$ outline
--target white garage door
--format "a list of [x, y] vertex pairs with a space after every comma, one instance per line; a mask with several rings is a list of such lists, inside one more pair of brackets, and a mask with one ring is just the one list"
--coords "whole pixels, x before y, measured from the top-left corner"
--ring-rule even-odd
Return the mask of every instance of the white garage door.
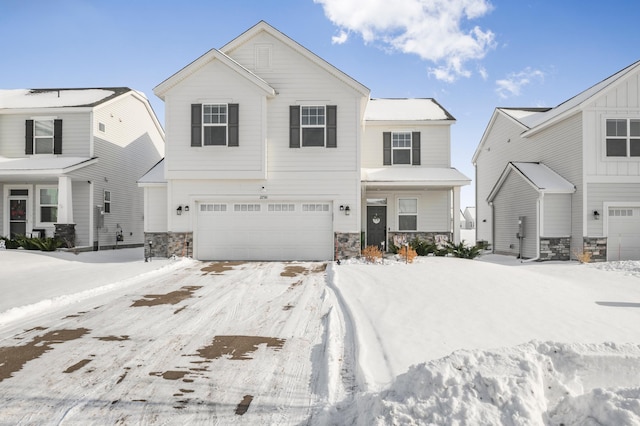
[[331, 260], [333, 256], [333, 239], [332, 206], [328, 202], [215, 202], [215, 203], [199, 203], [195, 240], [196, 250], [195, 256], [201, 260]]
[[607, 259], [610, 261], [623, 260], [640, 260], [640, 208], [617, 208], [609, 208], [608, 217]]

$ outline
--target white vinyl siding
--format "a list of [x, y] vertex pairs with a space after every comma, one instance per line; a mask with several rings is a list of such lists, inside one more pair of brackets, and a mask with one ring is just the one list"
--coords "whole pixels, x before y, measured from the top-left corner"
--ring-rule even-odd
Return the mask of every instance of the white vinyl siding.
[[543, 198], [543, 228], [540, 232], [542, 237], [567, 237], [571, 235], [571, 194], [545, 194]]
[[[582, 198], [583, 194], [582, 129], [582, 119], [580, 114], [574, 115], [528, 138], [523, 138], [519, 135], [526, 129], [497, 111], [497, 116], [485, 143], [477, 158], [476, 173], [476, 239], [491, 241], [492, 209], [487, 202], [487, 198], [509, 161], [534, 162], [542, 163], [576, 186], [576, 191], [571, 198], [571, 220], [572, 250], [582, 250]], [[496, 219], [500, 213], [494, 203]]]
[[537, 206], [538, 192], [514, 172], [510, 172], [494, 199], [495, 219], [495, 240], [493, 245], [495, 252], [501, 254], [518, 255], [520, 251], [520, 242], [517, 236], [519, 228], [518, 221], [520, 217], [525, 217], [524, 234], [522, 241], [522, 258], [532, 258], [536, 256], [538, 243], [537, 234]]

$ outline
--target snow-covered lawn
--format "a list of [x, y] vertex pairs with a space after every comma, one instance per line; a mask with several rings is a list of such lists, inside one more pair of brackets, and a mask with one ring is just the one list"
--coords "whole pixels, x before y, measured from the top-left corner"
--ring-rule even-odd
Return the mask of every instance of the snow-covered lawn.
[[91, 253], [44, 253], [10, 250], [0, 251], [0, 424], [362, 424], [510, 424], [527, 425], [640, 424], [640, 261], [584, 265], [573, 262], [523, 263], [509, 257], [485, 255], [475, 261], [427, 256], [407, 265], [390, 258], [378, 266], [351, 261], [343, 264], [260, 262], [231, 264], [161, 259], [144, 262], [141, 248]]

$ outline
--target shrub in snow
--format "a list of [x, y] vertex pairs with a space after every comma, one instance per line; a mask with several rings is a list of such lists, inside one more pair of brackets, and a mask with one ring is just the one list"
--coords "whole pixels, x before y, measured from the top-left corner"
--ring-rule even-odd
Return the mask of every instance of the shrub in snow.
[[362, 255], [367, 262], [370, 263], [377, 263], [381, 261], [382, 259], [382, 253], [380, 249], [376, 246], [371, 245], [366, 247], [362, 250]]

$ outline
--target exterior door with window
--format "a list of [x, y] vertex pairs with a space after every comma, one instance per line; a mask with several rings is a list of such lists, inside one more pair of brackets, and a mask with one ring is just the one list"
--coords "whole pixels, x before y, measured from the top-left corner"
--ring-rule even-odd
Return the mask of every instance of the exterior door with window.
[[27, 231], [27, 220], [28, 216], [27, 212], [28, 200], [28, 190], [12, 190], [12, 192], [24, 191], [25, 195], [14, 195], [9, 198], [9, 236], [13, 239], [17, 236], [22, 235], [26, 235]]
[[367, 225], [366, 229], [367, 235], [367, 246], [371, 245], [376, 246], [382, 250], [386, 250], [386, 230], [387, 226], [386, 215], [387, 206], [367, 206]]

